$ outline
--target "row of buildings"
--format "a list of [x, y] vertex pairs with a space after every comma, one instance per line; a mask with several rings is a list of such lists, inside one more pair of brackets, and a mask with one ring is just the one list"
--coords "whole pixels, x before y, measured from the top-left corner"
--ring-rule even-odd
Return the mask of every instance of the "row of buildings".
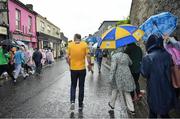
[[60, 52], [62, 45], [61, 43], [64, 42], [65, 45], [68, 40], [61, 31], [59, 27], [55, 25], [51, 22], [45, 17], [42, 16], [38, 13], [33, 10], [33, 5], [29, 4], [25, 5], [21, 1], [17, 0], [0, 0], [0, 40], [9, 39], [23, 42], [30, 48], [37, 48], [37, 47], [41, 49], [46, 48], [50, 48], [54, 50], [54, 56], [56, 57], [60, 56]]

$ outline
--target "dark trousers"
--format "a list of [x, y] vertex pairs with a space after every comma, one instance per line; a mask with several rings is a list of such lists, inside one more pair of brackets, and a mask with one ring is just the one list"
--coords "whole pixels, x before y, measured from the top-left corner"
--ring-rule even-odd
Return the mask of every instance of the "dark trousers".
[[[158, 116], [158, 114], [154, 112], [150, 109], [149, 114], [149, 118], [157, 118]], [[162, 118], [170, 118], [169, 115], [170, 114], [164, 114], [159, 116]]]
[[98, 58], [97, 60], [98, 64], [98, 66], [99, 72], [101, 70], [102, 58]]
[[134, 79], [136, 87], [136, 90], [132, 92], [131, 91], [131, 95], [133, 98], [136, 92], [137, 96], [140, 92], [140, 88], [139, 81], [140, 73], [132, 73], [132, 75]]
[[70, 99], [71, 103], [75, 103], [76, 94], [76, 90], [78, 79], [79, 81], [79, 99], [78, 97], [79, 103], [79, 107], [83, 106], [84, 94], [84, 86], [86, 74], [86, 70], [85, 69], [83, 70], [71, 70], [71, 88]]
[[26, 73], [28, 73], [30, 68], [31, 72], [33, 70], [29, 65], [25, 64], [24, 67], [26, 71]]
[[40, 62], [35, 62], [36, 68], [36, 73], [40, 74], [41, 73], [42, 65]]
[[0, 74], [1, 76], [3, 72], [7, 72], [10, 77], [14, 80], [15, 80], [14, 75], [13, 77], [12, 71], [10, 65], [6, 64], [8, 65], [0, 65]]

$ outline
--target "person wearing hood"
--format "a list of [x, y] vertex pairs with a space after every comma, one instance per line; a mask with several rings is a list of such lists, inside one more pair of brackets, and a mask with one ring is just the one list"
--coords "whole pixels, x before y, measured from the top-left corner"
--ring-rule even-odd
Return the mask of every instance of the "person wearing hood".
[[[110, 74], [109, 83], [110, 83], [113, 90], [112, 89], [112, 94], [110, 102], [108, 104], [111, 109], [109, 112], [109, 113], [113, 113], [114, 112], [115, 104], [118, 94], [120, 95], [121, 109], [122, 107], [121, 113], [124, 114], [123, 118], [128, 118], [126, 117], [127, 111], [131, 113], [133, 116], [135, 113], [135, 111], [134, 106], [130, 92], [134, 91], [136, 88], [134, 80], [130, 70], [129, 66], [132, 65], [132, 62], [128, 55], [125, 53], [124, 52], [125, 47], [122, 47], [115, 50], [112, 56], [111, 63]], [[126, 103], [127, 104], [125, 106], [125, 101]], [[126, 106], [127, 105], [127, 108], [126, 110]]]
[[171, 78], [171, 68], [172, 62], [170, 54], [169, 55], [163, 47], [163, 38], [161, 37], [158, 38], [156, 35], [151, 35], [148, 40], [146, 44], [147, 55], [143, 58], [141, 66], [141, 73], [147, 80], [147, 100], [149, 107], [149, 118], [157, 118], [159, 114], [161, 118], [168, 118], [169, 116], [168, 114], [170, 110], [174, 107], [175, 101], [176, 103], [175, 91], [172, 85]]
[[131, 92], [131, 95], [134, 101], [137, 100], [138, 100], [143, 97], [144, 93], [141, 91], [140, 90], [139, 80], [140, 74], [140, 68], [143, 55], [142, 49], [135, 43], [130, 43], [132, 44], [128, 44], [126, 48], [125, 53], [127, 53], [130, 58], [132, 61], [132, 65], [130, 67], [131, 72], [135, 82], [136, 86], [136, 87], [135, 91]]
[[17, 50], [14, 56], [15, 68], [15, 73], [14, 78], [15, 78], [14, 82], [16, 82], [16, 80], [21, 72], [22, 76], [23, 74], [23, 76], [25, 80], [28, 76], [29, 75], [25, 74], [24, 69], [22, 66], [23, 65], [25, 61], [25, 57], [23, 51], [24, 50], [23, 47], [17, 47]]
[[35, 61], [36, 69], [36, 75], [39, 75], [41, 72], [42, 66], [41, 62], [42, 58], [42, 55], [38, 48], [36, 48], [34, 53], [33, 54], [33, 58], [32, 56], [34, 63]]

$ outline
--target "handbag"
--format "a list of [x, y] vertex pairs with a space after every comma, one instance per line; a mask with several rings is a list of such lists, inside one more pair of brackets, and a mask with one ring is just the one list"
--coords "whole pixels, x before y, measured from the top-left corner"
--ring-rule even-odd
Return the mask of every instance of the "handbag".
[[172, 83], [174, 88], [180, 88], [180, 66], [176, 65], [175, 65], [174, 66], [173, 65], [171, 69], [171, 73]]

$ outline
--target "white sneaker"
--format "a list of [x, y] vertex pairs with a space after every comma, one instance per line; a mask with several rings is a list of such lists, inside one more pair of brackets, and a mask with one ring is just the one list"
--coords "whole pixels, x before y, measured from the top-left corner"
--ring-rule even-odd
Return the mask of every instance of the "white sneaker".
[[70, 109], [71, 111], [75, 110], [75, 103], [71, 103]]
[[15, 80], [17, 79], [13, 80], [14, 83], [18, 82]]

